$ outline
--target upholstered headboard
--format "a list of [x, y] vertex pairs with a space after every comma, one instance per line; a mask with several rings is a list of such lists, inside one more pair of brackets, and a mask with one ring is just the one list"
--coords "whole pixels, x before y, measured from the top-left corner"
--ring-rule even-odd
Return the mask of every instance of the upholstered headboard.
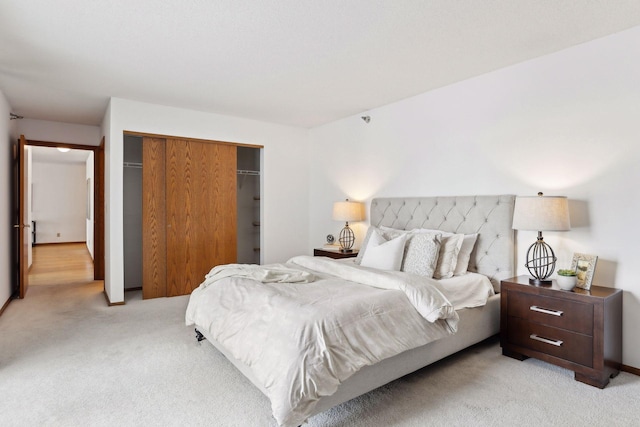
[[494, 289], [498, 290], [500, 280], [515, 276], [515, 259], [514, 234], [512, 224], [515, 195], [498, 195], [491, 196], [414, 197], [408, 198], [376, 198], [372, 200], [370, 210], [370, 224], [376, 226], [384, 226], [400, 229], [410, 230], [416, 228], [440, 229], [444, 231], [467, 234], [478, 233], [478, 238], [469, 265], [469, 270], [488, 276], [494, 285]]

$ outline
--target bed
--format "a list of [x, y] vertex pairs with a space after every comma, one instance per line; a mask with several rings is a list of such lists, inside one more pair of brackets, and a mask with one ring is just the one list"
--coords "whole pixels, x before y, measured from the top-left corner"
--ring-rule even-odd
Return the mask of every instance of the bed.
[[[307, 355], [301, 364], [279, 365], [278, 351], [288, 352], [286, 343], [271, 335], [264, 341], [243, 336], [235, 312], [257, 311], [254, 306], [262, 301], [270, 307], [259, 317], [273, 316], [272, 301], [281, 299], [277, 294], [271, 294], [250, 302], [249, 308], [241, 305], [253, 298], [255, 287], [239, 288], [237, 297], [228, 297], [220, 282], [235, 289], [229, 281], [240, 274], [245, 284], [261, 281], [259, 275], [276, 273], [275, 283], [282, 274], [288, 282], [271, 288], [292, 293], [309, 282], [307, 274], [328, 280], [336, 292], [340, 292], [334, 280], [344, 269], [349, 286], [365, 286], [369, 272], [355, 271], [346, 262], [308, 257], [297, 257], [280, 266], [282, 270], [257, 270], [226, 266], [218, 271], [214, 288], [219, 294], [214, 305], [194, 290], [187, 311], [187, 324], [195, 324], [198, 335], [203, 336], [222, 353], [271, 400], [275, 419], [281, 426], [300, 425], [307, 418], [374, 389], [499, 333], [499, 280], [514, 276], [514, 242], [512, 220], [515, 195], [474, 196], [407, 198], [377, 198], [372, 200], [370, 208], [371, 229], [402, 230], [438, 230], [459, 235], [477, 235], [473, 249], [469, 256], [468, 273], [440, 281], [468, 280], [464, 276], [482, 278], [491, 289], [484, 306], [452, 309], [453, 305], [440, 302], [438, 291], [424, 290], [419, 280], [414, 289], [407, 278], [408, 292], [400, 282], [394, 290], [376, 288], [378, 278], [373, 278], [371, 298], [398, 294], [397, 289], [402, 288], [409, 297], [417, 290], [428, 293], [415, 298], [414, 310], [405, 308], [403, 312], [420, 312], [426, 332], [411, 329], [416, 321], [407, 322], [407, 330], [414, 334], [416, 342], [427, 342], [391, 355], [386, 342], [398, 334], [400, 341], [406, 341], [402, 331], [379, 334], [385, 338], [381, 357], [357, 356], [374, 362], [364, 362], [353, 368], [351, 361], [334, 360], [315, 377], [298, 379], [298, 376], [312, 375], [317, 364]], [[284, 376], [293, 375], [302, 385], [300, 391], [294, 388], [283, 409], [282, 404], [274, 401], [274, 382], [279, 379], [279, 368]], [[287, 314], [279, 314], [274, 318], [287, 320], [279, 323], [294, 324], [306, 307], [297, 305]], [[249, 358], [232, 346], [232, 341], [252, 341], [246, 352], [252, 352]], [[304, 401], [298, 409], [298, 395], [307, 394], [310, 387], [316, 393], [310, 401]], [[267, 374], [256, 364], [264, 358], [276, 373]], [[360, 340], [352, 334], [370, 327], [364, 325], [350, 335], [332, 339], [345, 341]], [[229, 312], [223, 323], [216, 324], [212, 319], [225, 310]], [[420, 307], [422, 299], [438, 303], [437, 307]], [[438, 313], [438, 317], [425, 322], [423, 312]], [[324, 330], [317, 336], [313, 340], [325, 340]], [[343, 365], [354, 371], [344, 375]], [[284, 373], [288, 366], [294, 368], [292, 374]], [[343, 288], [347, 299], [352, 289]], [[434, 334], [431, 342], [422, 336]], [[324, 341], [320, 353], [326, 354]], [[252, 325], [249, 329], [266, 328]], [[399, 323], [395, 318], [387, 324]], [[368, 268], [355, 266], [360, 271]], [[194, 312], [206, 312], [199, 316]], [[312, 360], [307, 367], [307, 358]], [[326, 326], [321, 322], [320, 330]], [[365, 345], [366, 352], [372, 351]]]

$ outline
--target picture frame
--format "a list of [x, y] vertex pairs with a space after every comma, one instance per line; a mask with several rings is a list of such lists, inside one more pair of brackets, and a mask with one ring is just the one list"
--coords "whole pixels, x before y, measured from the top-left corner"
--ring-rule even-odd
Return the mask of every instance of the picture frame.
[[577, 280], [576, 287], [586, 290], [589, 290], [591, 286], [598, 256], [580, 253], [574, 253], [571, 266], [572, 270], [576, 271]]

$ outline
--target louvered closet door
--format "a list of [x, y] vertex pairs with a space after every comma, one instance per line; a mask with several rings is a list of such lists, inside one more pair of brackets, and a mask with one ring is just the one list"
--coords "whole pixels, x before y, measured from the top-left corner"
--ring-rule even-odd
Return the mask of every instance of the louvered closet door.
[[167, 296], [188, 294], [200, 284], [211, 268], [217, 265], [237, 262], [237, 244], [236, 149], [234, 145], [175, 139], [166, 139], [166, 241], [167, 249], [166, 286]]

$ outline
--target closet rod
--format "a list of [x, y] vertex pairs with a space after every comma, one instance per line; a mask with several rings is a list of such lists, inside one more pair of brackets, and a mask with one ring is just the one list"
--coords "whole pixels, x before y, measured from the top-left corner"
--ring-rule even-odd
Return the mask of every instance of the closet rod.
[[247, 175], [258, 176], [260, 175], [260, 171], [238, 169], [237, 172], [238, 175]]
[[123, 167], [128, 168], [141, 168], [143, 167], [142, 163], [134, 162], [124, 162], [123, 165]]

